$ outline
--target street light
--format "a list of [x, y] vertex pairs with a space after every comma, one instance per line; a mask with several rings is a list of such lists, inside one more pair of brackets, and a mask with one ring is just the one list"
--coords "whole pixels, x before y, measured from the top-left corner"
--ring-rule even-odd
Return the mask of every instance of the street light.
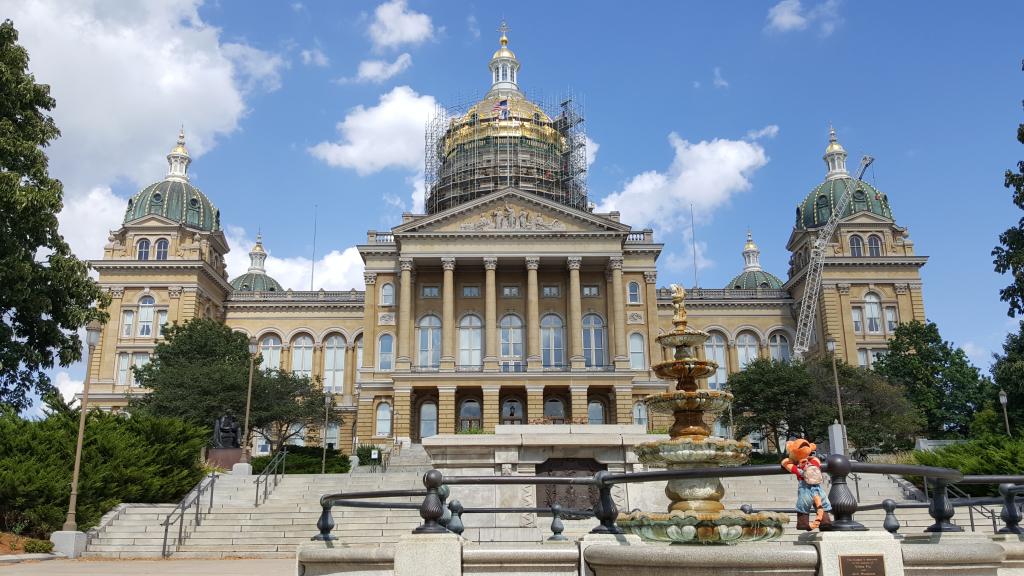
[[86, 340], [88, 352], [86, 363], [86, 372], [83, 384], [83, 391], [80, 406], [80, 417], [72, 479], [69, 505], [66, 520], [62, 527], [62, 531], [77, 532], [76, 514], [78, 487], [83, 441], [87, 414], [91, 359], [95, 348], [99, 341], [102, 330], [102, 324], [94, 319], [86, 327], [87, 336]]
[[325, 415], [322, 439], [322, 467], [321, 474], [325, 474], [326, 463], [327, 441], [327, 437], [329, 421], [329, 414], [332, 403], [332, 395], [329, 393], [325, 393]]
[[242, 462], [248, 463], [250, 459], [248, 438], [248, 434], [251, 404], [252, 388], [255, 361], [258, 351], [258, 345], [255, 337], [250, 337], [249, 342], [250, 365], [249, 367], [248, 386], [243, 431], [242, 443], [243, 447]]
[[844, 455], [848, 456], [849, 452], [842, 404], [841, 393], [838, 377], [836, 354], [836, 340], [830, 335], [826, 335], [826, 345], [831, 357], [834, 382], [839, 420], [840, 425], [842, 429], [842, 438]]
[[1012, 436], [1008, 419], [1007, 409], [1008, 399], [1008, 395], [1004, 390], [1000, 389], [998, 396], [1003, 412], [1005, 425], [1008, 437], [1012, 437]]

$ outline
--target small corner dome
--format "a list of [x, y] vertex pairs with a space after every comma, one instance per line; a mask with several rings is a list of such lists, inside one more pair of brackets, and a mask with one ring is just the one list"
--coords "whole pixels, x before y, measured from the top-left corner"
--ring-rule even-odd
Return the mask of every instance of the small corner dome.
[[845, 218], [859, 212], [868, 212], [890, 220], [894, 220], [887, 196], [868, 183], [851, 177], [826, 180], [812, 190], [797, 207], [796, 229], [811, 229], [823, 226], [831, 215], [833, 208], [838, 204], [844, 193], [848, 182], [853, 186], [853, 192], [841, 218]]
[[274, 278], [264, 273], [248, 272], [231, 280], [230, 283], [235, 291], [250, 292], [284, 292], [283, 288]]
[[768, 272], [761, 270], [749, 270], [743, 272], [732, 279], [724, 289], [750, 290], [763, 289], [781, 289], [784, 283], [776, 276]]

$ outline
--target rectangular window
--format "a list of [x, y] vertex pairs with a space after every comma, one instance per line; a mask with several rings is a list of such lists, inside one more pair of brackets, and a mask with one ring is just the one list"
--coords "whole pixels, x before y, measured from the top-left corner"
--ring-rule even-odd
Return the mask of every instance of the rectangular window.
[[599, 291], [599, 285], [584, 285], [582, 288], [582, 297], [598, 297], [600, 292]]
[[872, 365], [886, 356], [888, 350], [884, 349], [876, 349], [871, 351], [871, 363]]
[[520, 290], [518, 285], [506, 285], [502, 287], [502, 296], [505, 298], [516, 298], [520, 297]]
[[119, 385], [123, 385], [128, 383], [129, 367], [129, 355], [126, 353], [122, 353], [118, 355], [117, 372], [116, 383]]
[[865, 368], [869, 367], [869, 357], [868, 350], [864, 349], [858, 349], [858, 365]]
[[463, 297], [468, 298], [480, 298], [480, 285], [465, 285], [462, 289], [462, 293]]
[[421, 287], [421, 296], [424, 298], [440, 298], [440, 287], [435, 285], [426, 285]]
[[128, 310], [122, 311], [122, 337], [129, 337], [133, 336], [134, 324], [134, 311]]
[[[134, 368], [139, 369], [143, 367], [149, 363], [150, 359], [150, 353], [135, 353], [133, 356], [133, 364]], [[129, 377], [130, 384], [136, 385], [134, 375], [134, 371]]]
[[885, 314], [887, 329], [890, 332], [894, 331], [898, 324], [896, 309], [895, 307], [885, 307]]
[[860, 308], [854, 306], [851, 310], [854, 332], [859, 333], [863, 332], [863, 325], [862, 312]]
[[157, 337], [161, 337], [163, 335], [163, 331], [168, 319], [168, 310], [157, 310], [157, 316], [156, 333]]
[[560, 285], [544, 285], [542, 288], [542, 297], [549, 298], [555, 298], [560, 297]]

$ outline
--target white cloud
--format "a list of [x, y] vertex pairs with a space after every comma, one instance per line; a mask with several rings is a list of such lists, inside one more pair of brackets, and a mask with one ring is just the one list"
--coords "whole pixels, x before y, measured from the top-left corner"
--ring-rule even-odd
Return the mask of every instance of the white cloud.
[[779, 132], [779, 126], [772, 124], [758, 130], [751, 130], [747, 132], [746, 137], [747, 139], [751, 140], [770, 139], [775, 137]]
[[468, 29], [471, 36], [475, 39], [479, 39], [481, 35], [481, 32], [475, 15], [469, 15], [466, 20]]
[[304, 4], [300, 2], [295, 2], [291, 4], [291, 6], [292, 10], [296, 12], [302, 12], [305, 8]]
[[399, 86], [381, 96], [378, 105], [367, 108], [361, 105], [353, 109], [336, 127], [341, 137], [337, 142], [323, 141], [310, 148], [310, 154], [332, 166], [339, 166], [355, 170], [359, 175], [364, 176], [392, 167], [421, 171], [424, 160], [424, 131], [427, 120], [439, 105], [431, 95], [420, 95], [407, 86]]
[[101, 257], [110, 231], [120, 227], [126, 210], [126, 200], [113, 194], [109, 187], [96, 187], [83, 194], [74, 194], [65, 199], [64, 208], [58, 216], [60, 232], [79, 257], [94, 259]]
[[74, 399], [74, 395], [83, 391], [83, 380], [76, 380], [71, 378], [70, 374], [66, 371], [59, 371], [52, 380], [53, 386], [59, 391], [65, 402], [70, 402]]
[[588, 169], [595, 161], [597, 154], [601, 145], [588, 136], [586, 136], [586, 164]]
[[[314, 289], [336, 290], [364, 289], [363, 275], [364, 265], [356, 247], [348, 247], [342, 251], [334, 250], [322, 256], [315, 262], [314, 273]], [[311, 258], [301, 256], [279, 257], [274, 255], [273, 239], [265, 237], [264, 244], [269, 254], [265, 262], [266, 273], [274, 278], [286, 289], [301, 291], [308, 290], [310, 286]], [[226, 257], [229, 276], [233, 278], [246, 272], [250, 264], [248, 253], [255, 241], [246, 234], [244, 228], [233, 226], [227, 226], [225, 232], [231, 250]]]
[[819, 36], [826, 37], [833, 33], [836, 27], [842, 23], [842, 19], [838, 12], [840, 0], [827, 0], [811, 11], [810, 16], [813, 20], [817, 21], [819, 25]]
[[770, 32], [777, 32], [782, 33], [797, 30], [803, 30], [814, 24], [817, 28], [820, 36], [826, 37], [832, 34], [838, 25], [842, 23], [842, 19], [839, 13], [840, 0], [827, 0], [806, 11], [799, 0], [781, 0], [769, 10], [767, 18], [768, 22], [765, 29]]
[[973, 365], [977, 366], [983, 371], [988, 370], [992, 361], [992, 354], [986, 347], [973, 341], [965, 341], [961, 347]]
[[422, 170], [406, 179], [411, 188], [412, 213], [423, 213], [425, 209], [425, 179], [423, 171]]
[[626, 183], [622, 189], [604, 198], [598, 207], [601, 212], [615, 210], [622, 214], [622, 220], [640, 226], [657, 226], [664, 230], [670, 230], [688, 222], [691, 202], [702, 219], [706, 219], [714, 210], [728, 202], [735, 194], [748, 190], [751, 186], [750, 177], [769, 161], [763, 147], [755, 141], [720, 139], [691, 143], [674, 133], [670, 133], [669, 142], [675, 151], [673, 163], [663, 172], [652, 170], [636, 175]]
[[307, 49], [300, 52], [300, 56], [304, 65], [311, 65], [319, 67], [325, 67], [329, 65], [329, 59], [324, 52], [323, 52], [318, 48]]
[[727, 88], [729, 85], [728, 81], [725, 80], [721, 73], [721, 69], [719, 67], [715, 67], [713, 71], [713, 85], [717, 88]]
[[249, 91], [259, 86], [268, 92], [279, 89], [281, 85], [280, 72], [282, 68], [287, 68], [288, 64], [281, 56], [263, 51], [248, 45], [233, 43], [222, 44], [222, 53], [233, 62], [235, 66], [241, 73], [243, 90]]
[[693, 87], [697, 89], [699, 89], [701, 86], [701, 82], [696, 80], [695, 79], [692, 83]]
[[433, 25], [429, 16], [409, 9], [405, 0], [392, 0], [379, 5], [374, 12], [374, 18], [369, 27], [368, 33], [376, 48], [393, 48], [405, 44], [419, 44], [432, 38], [434, 33]]
[[407, 69], [411, 66], [412, 61], [410, 54], [406, 53], [402, 53], [396, 58], [394, 62], [389, 62], [385, 60], [367, 60], [359, 63], [356, 82], [367, 82], [380, 83], [393, 77]]

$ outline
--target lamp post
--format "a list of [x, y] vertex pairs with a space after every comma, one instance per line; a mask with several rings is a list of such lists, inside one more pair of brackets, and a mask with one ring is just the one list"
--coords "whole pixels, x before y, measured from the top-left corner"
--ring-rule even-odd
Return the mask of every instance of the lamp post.
[[249, 342], [250, 364], [249, 369], [247, 395], [243, 431], [242, 443], [243, 447], [242, 462], [247, 463], [250, 461], [249, 432], [249, 426], [253, 378], [255, 361], [258, 351], [257, 341], [255, 337], [250, 337]]
[[826, 345], [831, 357], [832, 367], [839, 420], [840, 425], [842, 429], [842, 437], [844, 456], [848, 456], [849, 451], [847, 441], [847, 437], [844, 417], [842, 404], [841, 391], [838, 378], [836, 355], [836, 341], [831, 335], [826, 335]]
[[329, 415], [332, 404], [332, 397], [331, 393], [325, 393], [325, 415], [322, 439], [322, 465], [321, 474], [325, 473], [326, 464], [327, 442], [327, 437], [329, 422]]
[[83, 391], [80, 406], [80, 417], [71, 485], [71, 489], [67, 517], [62, 527], [62, 531], [77, 532], [76, 511], [77, 503], [78, 485], [88, 404], [91, 360], [95, 347], [99, 342], [103, 324], [94, 320], [89, 323], [86, 327], [87, 336], [86, 340], [88, 352], [86, 362], [86, 372], [83, 384]]
[[1008, 397], [1007, 393], [1003, 390], [1001, 388], [998, 395], [1004, 416], [1004, 421], [1008, 437], [1012, 437], [1012, 435], [1009, 423], [1007, 411]]

